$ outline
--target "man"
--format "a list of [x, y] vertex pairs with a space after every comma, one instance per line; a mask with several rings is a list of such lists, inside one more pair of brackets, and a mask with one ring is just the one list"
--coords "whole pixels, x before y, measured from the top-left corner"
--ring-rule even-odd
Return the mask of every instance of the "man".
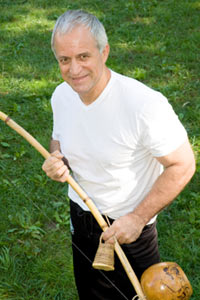
[[[43, 169], [50, 178], [65, 183], [69, 173], [68, 165], [62, 161], [66, 157], [75, 179], [94, 202], [102, 214], [109, 217], [111, 225], [103, 234], [104, 242], [113, 243], [113, 235], [122, 246], [139, 279], [145, 269], [151, 265], [160, 261], [157, 242], [156, 215], [165, 207], [170, 204], [190, 180], [195, 170], [195, 161], [185, 130], [164, 96], [133, 79], [118, 74], [107, 68], [106, 63], [109, 53], [109, 47], [106, 34], [103, 26], [96, 17], [83, 11], [66, 11], [57, 21], [52, 36], [52, 48], [57, 59], [64, 82], [57, 87], [52, 97], [52, 104], [54, 121], [52, 139], [50, 145], [51, 157], [44, 162]], [[110, 300], [133, 299], [134, 290], [116, 257], [115, 261], [115, 272], [100, 272], [92, 268], [92, 264], [98, 245], [101, 230], [86, 206], [74, 191], [69, 186], [69, 194], [71, 211], [74, 270], [76, 283], [80, 299], [99, 299]]]

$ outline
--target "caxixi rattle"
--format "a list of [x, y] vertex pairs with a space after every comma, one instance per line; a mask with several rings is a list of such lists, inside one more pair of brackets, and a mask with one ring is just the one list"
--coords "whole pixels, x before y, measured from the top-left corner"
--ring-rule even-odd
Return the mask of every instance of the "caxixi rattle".
[[[141, 281], [141, 286], [145, 296], [145, 300], [189, 300], [193, 292], [192, 287], [187, 277], [184, 272], [178, 264], [173, 262], [163, 262], [152, 265], [142, 274]], [[114, 246], [111, 244], [102, 242], [102, 236], [100, 238], [99, 246], [92, 266], [97, 269], [108, 271], [114, 270]]]

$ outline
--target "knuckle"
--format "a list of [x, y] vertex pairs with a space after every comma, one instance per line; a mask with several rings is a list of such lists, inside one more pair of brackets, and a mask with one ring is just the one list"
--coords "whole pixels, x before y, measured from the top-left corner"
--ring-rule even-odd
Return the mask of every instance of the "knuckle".
[[60, 180], [62, 183], [66, 182], [65, 178], [61, 178]]

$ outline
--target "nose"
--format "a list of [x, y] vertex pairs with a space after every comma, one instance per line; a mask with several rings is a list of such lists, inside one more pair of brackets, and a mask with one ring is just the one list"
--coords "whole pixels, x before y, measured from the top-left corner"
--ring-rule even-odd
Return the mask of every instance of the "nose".
[[75, 59], [71, 61], [69, 71], [71, 75], [71, 76], [75, 76], [80, 74], [81, 68], [80, 64], [79, 64]]

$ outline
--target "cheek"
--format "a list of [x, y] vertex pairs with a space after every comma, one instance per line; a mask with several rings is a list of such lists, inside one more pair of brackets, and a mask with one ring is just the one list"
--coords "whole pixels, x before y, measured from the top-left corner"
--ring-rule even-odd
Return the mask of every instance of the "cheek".
[[86, 64], [88, 65], [84, 67], [92, 73], [95, 74], [99, 73], [99, 72], [101, 68], [101, 67], [98, 61], [97, 62], [93, 62], [89, 64]]
[[60, 66], [60, 72], [62, 76], [66, 76], [68, 72], [69, 67], [68, 69], [68, 67]]

